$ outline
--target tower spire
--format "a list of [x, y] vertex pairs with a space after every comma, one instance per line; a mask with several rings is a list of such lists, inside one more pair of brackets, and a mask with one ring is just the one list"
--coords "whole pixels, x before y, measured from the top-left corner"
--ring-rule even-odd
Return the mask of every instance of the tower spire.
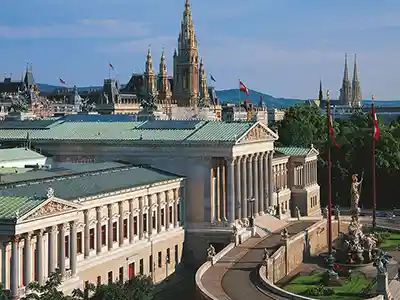
[[339, 101], [341, 105], [349, 105], [352, 100], [352, 90], [350, 81], [349, 76], [348, 61], [347, 52], [345, 55], [345, 59], [344, 74], [343, 79], [342, 86], [340, 90], [340, 96]]
[[320, 102], [320, 104], [322, 100], [323, 102], [323, 95], [322, 84], [322, 80], [320, 80], [319, 95], [318, 99]]
[[359, 107], [361, 106], [362, 96], [361, 87], [358, 74], [357, 59], [356, 53], [354, 56], [354, 68], [353, 72], [352, 89], [352, 106], [355, 107]]

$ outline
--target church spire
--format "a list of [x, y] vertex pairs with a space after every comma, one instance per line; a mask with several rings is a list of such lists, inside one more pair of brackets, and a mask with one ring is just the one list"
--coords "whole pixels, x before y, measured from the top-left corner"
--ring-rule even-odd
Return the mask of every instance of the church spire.
[[340, 96], [339, 101], [341, 105], [349, 105], [352, 99], [352, 94], [351, 85], [349, 77], [348, 61], [347, 54], [346, 52], [345, 57], [345, 63], [343, 80], [341, 89], [340, 90]]
[[318, 99], [320, 102], [323, 101], [323, 95], [322, 84], [322, 80], [320, 80], [319, 95]]
[[359, 107], [361, 106], [362, 96], [361, 87], [358, 75], [357, 58], [355, 53], [354, 58], [354, 68], [353, 72], [352, 89], [352, 106], [355, 107]]
[[160, 62], [159, 69], [159, 73], [163, 75], [166, 75], [167, 73], [167, 69], [166, 60], [164, 52], [164, 48], [162, 51]]
[[147, 54], [146, 67], [146, 73], [151, 74], [149, 73], [154, 73], [153, 67], [153, 63], [152, 58], [150, 46], [149, 46]]

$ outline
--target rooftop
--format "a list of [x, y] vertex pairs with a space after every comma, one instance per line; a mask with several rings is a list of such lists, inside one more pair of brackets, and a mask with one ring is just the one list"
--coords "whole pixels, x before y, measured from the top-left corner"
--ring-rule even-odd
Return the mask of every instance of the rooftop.
[[276, 147], [275, 150], [280, 153], [286, 156], [307, 156], [311, 154], [315, 154], [318, 155], [318, 151], [311, 145], [311, 147], [310, 148], [300, 147], [289, 147], [291, 146], [283, 147]]
[[0, 196], [0, 219], [5, 220], [9, 220], [16, 219], [21, 216], [27, 213], [41, 204], [48, 199], [44, 198], [24, 197], [18, 197]]
[[[126, 166], [114, 168], [98, 170], [91, 172], [50, 177], [23, 181], [0, 184], [0, 199], [3, 197], [34, 197], [45, 198], [47, 189], [51, 187], [54, 191], [55, 197], [67, 200], [75, 200], [93, 196], [155, 184], [180, 179], [180, 176], [155, 169], [138, 166]], [[4, 205], [0, 200], [0, 206]]]
[[208, 142], [235, 143], [237, 139], [248, 131], [254, 124], [254, 122], [231, 122], [211, 121], [189, 120], [161, 120], [138, 122], [134, 120], [133, 116], [104, 116], [100, 115], [88, 116], [81, 116], [69, 116], [56, 120], [44, 120], [12, 122], [6, 121], [0, 122], [0, 141], [16, 140], [20, 141], [24, 141], [28, 134], [32, 141], [104, 141], [123, 141], [133, 143], [159, 142], [164, 143], [172, 142], [177, 143], [189, 143]]
[[46, 157], [32, 150], [25, 148], [10, 148], [8, 149], [0, 149], [0, 162], [15, 161], [33, 159], [37, 159], [44, 158]]

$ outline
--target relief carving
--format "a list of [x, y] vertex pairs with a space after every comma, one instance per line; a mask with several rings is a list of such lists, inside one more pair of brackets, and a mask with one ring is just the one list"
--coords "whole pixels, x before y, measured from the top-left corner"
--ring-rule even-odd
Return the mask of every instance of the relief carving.
[[264, 127], [260, 126], [256, 126], [248, 132], [246, 136], [244, 137], [243, 141], [254, 141], [264, 139], [268, 137], [269, 136], [269, 132]]
[[33, 213], [27, 218], [29, 219], [33, 219], [41, 217], [47, 215], [68, 210], [73, 209], [73, 208], [65, 204], [53, 201], [48, 203]]

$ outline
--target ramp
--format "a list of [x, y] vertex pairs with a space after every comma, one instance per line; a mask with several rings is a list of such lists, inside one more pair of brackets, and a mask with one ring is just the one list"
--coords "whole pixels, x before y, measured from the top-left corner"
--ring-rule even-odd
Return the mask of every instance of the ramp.
[[271, 215], [267, 214], [265, 215], [256, 217], [255, 222], [255, 224], [257, 228], [257, 233], [261, 235], [261, 231], [274, 232], [288, 225], [289, 224], [286, 220], [281, 220]]

